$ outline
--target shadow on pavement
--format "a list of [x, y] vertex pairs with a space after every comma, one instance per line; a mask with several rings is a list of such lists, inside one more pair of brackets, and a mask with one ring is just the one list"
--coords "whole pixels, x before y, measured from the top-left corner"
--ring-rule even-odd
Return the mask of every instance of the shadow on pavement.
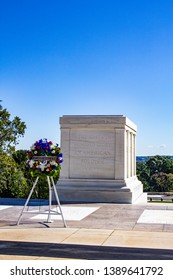
[[0, 241], [0, 260], [2, 255], [6, 255], [27, 256], [34, 256], [43, 257], [75, 259], [96, 260], [173, 260], [173, 250], [163, 249], [139, 248], [120, 247], [102, 246], [83, 245], [67, 244], [47, 243], [33, 242], [27, 242], [5, 241]]

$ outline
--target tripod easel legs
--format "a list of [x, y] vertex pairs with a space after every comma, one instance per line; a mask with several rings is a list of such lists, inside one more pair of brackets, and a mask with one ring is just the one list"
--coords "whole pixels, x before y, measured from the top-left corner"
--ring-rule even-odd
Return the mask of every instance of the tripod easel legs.
[[37, 177], [30, 192], [28, 197], [22, 210], [17, 222], [17, 225], [19, 225], [20, 221], [25, 209], [28, 204], [34, 189], [35, 189], [36, 185], [38, 181], [39, 177]]
[[60, 214], [62, 216], [63, 224], [64, 222], [64, 227], [67, 227], [63, 214], [60, 203], [57, 191], [55, 185], [53, 178], [54, 177], [52, 177], [48, 178], [50, 177], [47, 177], [49, 180], [50, 183], [50, 178], [51, 178], [52, 183], [52, 185], [54, 192], [57, 203], [59, 208]]
[[[57, 211], [54, 211], [51, 209], [52, 205], [52, 191], [54, 191], [56, 201], [59, 208], [60, 213], [65, 228], [66, 227], [67, 227], [63, 214], [60, 203], [58, 195], [53, 178], [54, 177], [51, 177], [47, 176], [47, 180], [49, 189], [49, 204], [48, 215], [47, 222], [50, 223], [51, 223], [51, 213], [54, 212], [53, 214], [59, 214]], [[25, 211], [25, 209], [27, 206], [34, 190], [37, 184], [39, 177], [37, 177], [35, 181], [27, 199], [19, 217], [17, 223], [18, 226], [19, 224], [23, 214], [26, 213], [28, 213], [28, 211]], [[42, 214], [44, 213], [42, 212], [41, 212]], [[52, 183], [52, 187], [51, 185]], [[39, 212], [38, 213], [39, 215]]]

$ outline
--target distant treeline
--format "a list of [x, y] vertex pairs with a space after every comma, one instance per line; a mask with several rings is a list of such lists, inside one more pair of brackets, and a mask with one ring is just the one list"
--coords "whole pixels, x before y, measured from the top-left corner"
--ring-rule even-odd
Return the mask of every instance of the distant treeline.
[[[153, 156], [136, 156], [136, 161], [139, 162], [145, 162], [150, 158]], [[173, 158], [173, 156], [167, 156], [170, 157], [172, 160]]]

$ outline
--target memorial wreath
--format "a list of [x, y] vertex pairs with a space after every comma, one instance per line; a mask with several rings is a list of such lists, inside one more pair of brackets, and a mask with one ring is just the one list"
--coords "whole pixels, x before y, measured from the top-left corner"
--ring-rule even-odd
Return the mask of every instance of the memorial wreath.
[[34, 176], [43, 176], [45, 175], [50, 176], [54, 176], [59, 175], [60, 169], [60, 164], [63, 162], [62, 155], [60, 148], [57, 144], [53, 144], [52, 141], [49, 141], [45, 138], [38, 140], [31, 147], [29, 151], [27, 151], [27, 165], [30, 169], [31, 175]]

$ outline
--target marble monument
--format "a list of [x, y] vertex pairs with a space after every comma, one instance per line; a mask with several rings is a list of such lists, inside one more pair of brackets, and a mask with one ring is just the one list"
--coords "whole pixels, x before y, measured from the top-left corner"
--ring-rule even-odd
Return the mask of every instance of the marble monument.
[[136, 134], [137, 128], [135, 124], [126, 117], [122, 115], [74, 115], [65, 115], [60, 118], [61, 138], [61, 148], [64, 160], [62, 165], [60, 178], [57, 184], [57, 187], [60, 199], [65, 202], [105, 202], [128, 203], [133, 203], [142, 197], [143, 193], [143, 187], [141, 182], [137, 179], [136, 172]]

